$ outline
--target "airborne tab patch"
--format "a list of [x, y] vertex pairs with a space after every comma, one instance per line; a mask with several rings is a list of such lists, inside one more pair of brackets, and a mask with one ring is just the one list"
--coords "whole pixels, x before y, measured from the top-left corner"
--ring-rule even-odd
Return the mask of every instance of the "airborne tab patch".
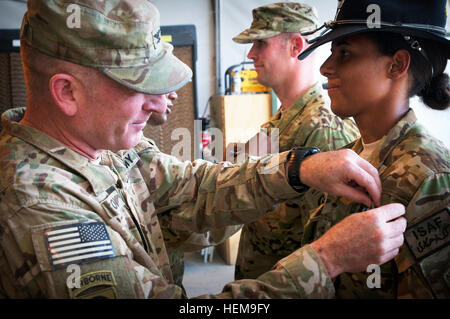
[[70, 297], [74, 299], [116, 299], [117, 297], [116, 288], [115, 290], [116, 282], [114, 276], [112, 272], [107, 270], [101, 270], [82, 275], [79, 279], [79, 288], [68, 288]]
[[60, 268], [72, 263], [80, 263], [99, 259], [116, 257], [104, 223], [100, 222], [83, 222], [57, 227], [47, 228], [44, 233], [47, 246], [50, 263], [53, 269]]
[[408, 228], [405, 233], [406, 243], [417, 260], [432, 253], [438, 249], [447, 245], [450, 243], [450, 238], [449, 234], [450, 228], [450, 212], [448, 207], [443, 210], [431, 216], [417, 224]]

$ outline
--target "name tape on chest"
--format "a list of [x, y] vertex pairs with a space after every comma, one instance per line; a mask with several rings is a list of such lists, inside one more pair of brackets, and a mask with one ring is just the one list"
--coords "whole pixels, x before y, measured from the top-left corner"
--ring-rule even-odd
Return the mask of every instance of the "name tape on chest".
[[48, 228], [45, 230], [44, 234], [49, 256], [50, 265], [54, 269], [66, 266], [73, 263], [77, 264], [94, 260], [115, 257], [114, 249], [104, 223], [100, 222], [82, 222], [58, 227]]
[[127, 170], [131, 169], [132, 167], [136, 165], [140, 158], [138, 154], [133, 150], [129, 150], [125, 155], [123, 159], [123, 163]]
[[450, 243], [450, 238], [449, 234], [450, 228], [450, 210], [448, 207], [440, 211], [424, 220], [408, 228], [405, 232], [406, 243], [417, 260], [429, 255], [439, 249], [446, 246]]

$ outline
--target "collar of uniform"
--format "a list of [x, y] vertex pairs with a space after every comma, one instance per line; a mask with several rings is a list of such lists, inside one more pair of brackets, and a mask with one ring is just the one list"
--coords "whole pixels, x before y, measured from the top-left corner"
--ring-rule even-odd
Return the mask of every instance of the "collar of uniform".
[[[392, 151], [407, 135], [409, 131], [415, 124], [417, 120], [416, 116], [413, 110], [409, 108], [409, 110], [400, 121], [398, 121], [394, 127], [389, 131], [387, 135], [382, 138], [382, 140], [377, 147], [370, 156], [369, 161], [373, 166], [380, 170], [381, 166], [384, 162], [386, 158]], [[363, 149], [362, 140], [360, 137], [355, 143], [352, 149], [357, 153], [361, 153]]]
[[26, 109], [24, 108], [16, 108], [5, 111], [2, 116], [2, 125], [5, 132], [11, 135], [21, 139], [32, 145], [53, 157], [79, 173], [87, 179], [92, 187], [96, 195], [98, 195], [117, 183], [117, 178], [108, 167], [90, 163], [87, 158], [70, 149], [63, 144], [49, 136], [35, 129], [18, 123], [23, 117]]
[[[298, 117], [305, 107], [307, 105], [322, 93], [321, 83], [317, 83], [312, 87], [302, 96], [287, 110], [282, 114], [279, 129], [280, 134], [294, 119]], [[279, 111], [281, 113], [281, 107]]]

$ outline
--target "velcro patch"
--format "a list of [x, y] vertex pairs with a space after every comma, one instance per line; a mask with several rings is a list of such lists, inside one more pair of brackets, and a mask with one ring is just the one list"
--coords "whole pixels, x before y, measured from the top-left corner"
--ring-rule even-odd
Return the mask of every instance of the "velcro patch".
[[114, 276], [112, 272], [107, 270], [101, 270], [99, 271], [91, 272], [83, 275], [80, 277], [78, 283], [79, 283], [78, 287], [68, 288], [70, 297], [74, 299], [95, 299], [99, 298], [106, 299], [116, 299], [117, 297], [116, 288], [115, 290], [116, 282]]
[[440, 211], [415, 225], [408, 228], [405, 233], [406, 243], [416, 259], [418, 260], [433, 253], [440, 248], [446, 246], [450, 243], [450, 238], [449, 234], [450, 228], [450, 211], [448, 207], [441, 211]]
[[69, 264], [76, 264], [99, 259], [115, 257], [114, 249], [104, 223], [100, 222], [83, 222], [81, 223], [71, 224], [58, 227], [47, 228], [44, 232], [50, 263], [53, 269], [63, 267]]

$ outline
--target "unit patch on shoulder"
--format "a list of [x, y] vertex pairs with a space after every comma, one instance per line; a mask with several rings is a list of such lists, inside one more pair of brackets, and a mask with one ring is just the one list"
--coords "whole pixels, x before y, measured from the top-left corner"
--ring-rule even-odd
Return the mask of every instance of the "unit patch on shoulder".
[[79, 283], [78, 287], [68, 288], [69, 294], [71, 298], [76, 299], [117, 299], [116, 286], [116, 282], [114, 276], [112, 272], [107, 270], [101, 270], [99, 271], [92, 272], [82, 275], [79, 279]]
[[449, 234], [450, 228], [450, 209], [447, 207], [441, 211], [440, 211], [420, 222], [408, 228], [405, 233], [406, 243], [417, 260], [429, 255], [442, 247], [447, 246], [450, 242], [450, 238]]
[[80, 263], [99, 259], [115, 257], [114, 250], [104, 223], [100, 222], [82, 222], [58, 227], [48, 228], [44, 231], [45, 240], [47, 246], [50, 263], [53, 269], [63, 267], [73, 263], [77, 264]]

